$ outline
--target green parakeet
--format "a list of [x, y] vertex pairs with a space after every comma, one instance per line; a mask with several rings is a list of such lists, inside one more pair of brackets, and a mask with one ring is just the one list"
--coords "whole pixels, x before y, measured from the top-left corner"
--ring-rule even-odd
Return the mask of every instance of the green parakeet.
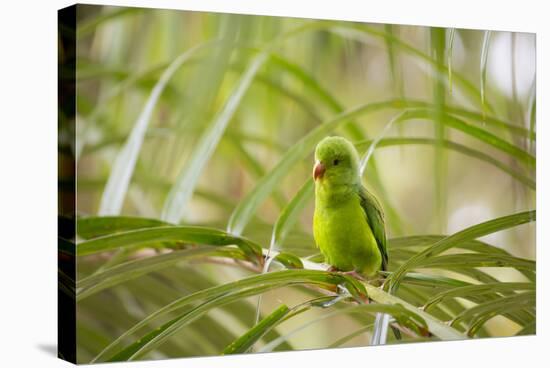
[[315, 152], [315, 163], [313, 174], [315, 185], [315, 207], [313, 223], [314, 238], [316, 243], [328, 264], [341, 271], [348, 272], [356, 272], [371, 279], [380, 270], [386, 270], [388, 258], [383, 212], [380, 205], [374, 196], [368, 192], [361, 182], [358, 153], [353, 145], [347, 140], [341, 137], [334, 136], [323, 139], [317, 146]]

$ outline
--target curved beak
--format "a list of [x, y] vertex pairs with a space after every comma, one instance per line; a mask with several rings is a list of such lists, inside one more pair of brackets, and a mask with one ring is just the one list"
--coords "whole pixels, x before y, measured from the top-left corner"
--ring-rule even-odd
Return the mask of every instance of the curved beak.
[[325, 172], [325, 167], [320, 161], [316, 161], [316, 163], [314, 167], [313, 174], [314, 180], [317, 180], [318, 178], [322, 178]]

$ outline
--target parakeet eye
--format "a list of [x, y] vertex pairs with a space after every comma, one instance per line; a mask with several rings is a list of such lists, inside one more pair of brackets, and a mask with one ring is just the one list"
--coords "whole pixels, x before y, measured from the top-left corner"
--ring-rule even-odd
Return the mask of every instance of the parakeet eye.
[[336, 158], [333, 162], [333, 165], [338, 165], [340, 161], [337, 159]]

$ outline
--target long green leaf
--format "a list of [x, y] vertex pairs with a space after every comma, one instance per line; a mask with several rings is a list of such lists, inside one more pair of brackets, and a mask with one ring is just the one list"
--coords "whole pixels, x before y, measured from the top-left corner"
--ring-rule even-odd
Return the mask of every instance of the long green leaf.
[[223, 294], [217, 297], [209, 299], [205, 302], [185, 313], [181, 316], [176, 318], [174, 323], [170, 322], [164, 326], [154, 331], [154, 336], [143, 344], [143, 339], [138, 341], [122, 351], [122, 355], [129, 360], [133, 360], [145, 354], [166, 341], [171, 336], [184, 326], [198, 318], [211, 309], [217, 307], [227, 304], [246, 297], [260, 294], [270, 290], [286, 286], [301, 283], [294, 281], [285, 284], [262, 285], [234, 292], [227, 294]]
[[535, 292], [530, 292], [526, 292], [507, 297], [496, 299], [480, 304], [465, 311], [453, 319], [451, 323], [452, 327], [457, 325], [463, 321], [470, 321], [468, 335], [472, 336], [476, 331], [484, 322], [493, 317], [500, 314], [517, 309], [524, 309], [534, 306], [536, 296]]
[[499, 282], [495, 283], [491, 283], [478, 285], [472, 285], [455, 288], [444, 291], [434, 296], [427, 301], [424, 306], [424, 310], [427, 310], [433, 306], [447, 298], [471, 297], [473, 295], [482, 295], [490, 293], [498, 293], [504, 291], [526, 290], [535, 289], [535, 284], [531, 283], [515, 282]]
[[[311, 197], [311, 192], [314, 184], [309, 179], [302, 187], [289, 203], [283, 210], [277, 219], [273, 228], [269, 249], [266, 257], [267, 259], [262, 270], [262, 274], [268, 272], [271, 261], [269, 258], [273, 251], [278, 251], [279, 246], [283, 242], [291, 228], [295, 223], [301, 211], [305, 206]], [[290, 265], [294, 268], [303, 268], [302, 260], [287, 260], [288, 256], [280, 253], [272, 260], [276, 259], [283, 262], [290, 261], [286, 263], [287, 267]], [[257, 302], [256, 322], [257, 324], [259, 318], [260, 308], [262, 302], [262, 298], [260, 295]]]
[[425, 333], [428, 326], [425, 320], [419, 314], [404, 307], [400, 304], [361, 304], [334, 311], [306, 323], [298, 327], [286, 334], [270, 342], [258, 351], [263, 352], [270, 352], [282, 343], [287, 341], [291, 337], [297, 333], [314, 324], [331, 317], [339, 315], [345, 315], [355, 313], [366, 313], [375, 314], [380, 313], [391, 314], [402, 324], [407, 327], [413, 327], [421, 333]]
[[[157, 280], [160, 287], [157, 288], [160, 294], [168, 294], [163, 298], [158, 298], [153, 295], [153, 300], [160, 300], [155, 310], [169, 304], [182, 296], [182, 291], [190, 294], [205, 289], [211, 288], [219, 284], [216, 275], [213, 275], [203, 267], [195, 267], [189, 264], [183, 264], [170, 269], [170, 271], [155, 275], [149, 278]], [[254, 310], [251, 302], [247, 300], [239, 300], [222, 309], [222, 311], [231, 315], [241, 325], [231, 328], [233, 338], [225, 341], [223, 344], [216, 344], [213, 354], [218, 354], [220, 350], [232, 341], [236, 339], [242, 329], [249, 327]], [[201, 317], [202, 318], [186, 328], [186, 332], [190, 329], [197, 329], [199, 333], [206, 331], [201, 330], [203, 320], [211, 318], [214, 325], [217, 318], [208, 314]], [[266, 339], [272, 339], [280, 336], [278, 332], [272, 329], [265, 336]], [[167, 293], [162, 285], [169, 285], [171, 292]], [[292, 345], [286, 344], [283, 349], [292, 350]], [[226, 323], [228, 328], [233, 327], [233, 323]], [[181, 287], [182, 283], [186, 287], [183, 291]], [[145, 285], [146, 289], [152, 287]], [[177, 339], [171, 339], [172, 342]], [[108, 344], [103, 345], [103, 347], [107, 346]], [[308, 289], [313, 293], [313, 290]]]
[[537, 264], [533, 261], [506, 255], [484, 255], [468, 253], [466, 254], [455, 254], [431, 257], [422, 261], [417, 264], [417, 268], [439, 268], [448, 269], [470, 267], [510, 267], [518, 269], [524, 269], [534, 271]]
[[[536, 161], [534, 157], [527, 152], [491, 133], [483, 129], [467, 123], [464, 121], [448, 114], [444, 114], [443, 123], [461, 131], [481, 141], [509, 154], [531, 166], [534, 166]], [[408, 109], [398, 121], [404, 121], [412, 119], [425, 119], [429, 120], [433, 119], [433, 113], [428, 109]]]
[[270, 314], [263, 319], [252, 328], [240, 337], [225, 348], [223, 352], [224, 355], [244, 353], [250, 348], [274, 326], [282, 320], [291, 310], [285, 305], [283, 304], [277, 308]]
[[[443, 140], [442, 144], [444, 148], [472, 157], [490, 164], [498, 168], [532, 189], [536, 189], [536, 184], [534, 180], [519, 172], [509, 165], [492, 157], [492, 156], [464, 145], [448, 140]], [[433, 145], [438, 144], [436, 140], [428, 138], [384, 138], [376, 146], [380, 148], [385, 147], [405, 145]], [[371, 143], [370, 141], [355, 143], [358, 148]]]
[[[392, 34], [364, 24], [346, 23], [320, 20], [307, 23], [304, 28], [311, 31], [328, 31], [350, 39], [368, 44], [372, 44], [368, 38], [368, 36], [382, 39], [392, 43], [396, 47], [420, 61], [429, 63], [437, 66], [438, 75], [443, 78], [447, 75], [448, 69], [446, 65], [437, 61], [421, 50], [410, 45]], [[469, 81], [463, 76], [455, 71], [451, 71], [456, 83], [473, 102], [478, 102], [480, 97], [480, 93], [474, 84]], [[488, 110], [492, 108], [487, 104]]]
[[[465, 118], [477, 121], [482, 123], [483, 127], [487, 126], [492, 126], [499, 129], [503, 132], [508, 132], [514, 135], [521, 137], [526, 137], [535, 141], [536, 137], [536, 132], [528, 130], [525, 127], [512, 124], [510, 122], [506, 122], [500, 119], [493, 116], [485, 115], [479, 113], [475, 111], [470, 110], [454, 106], [446, 106], [445, 108], [446, 112], [455, 115]], [[423, 107], [429, 107], [428, 105]]]
[[203, 244], [220, 246], [229, 245], [237, 245], [249, 256], [253, 257], [258, 261], [261, 257], [261, 246], [245, 238], [230, 235], [222, 231], [211, 228], [191, 226], [162, 226], [130, 231], [103, 236], [86, 241], [77, 244], [77, 255], [79, 256], [108, 251], [120, 248], [129, 247], [134, 247], [166, 241], [172, 241], [196, 243]]
[[251, 62], [250, 66], [237, 84], [233, 92], [220, 112], [216, 117], [208, 130], [201, 138], [194, 150], [194, 153], [190, 160], [178, 176], [176, 182], [170, 191], [165, 201], [161, 216], [163, 220], [173, 223], [179, 223], [182, 219], [199, 177], [206, 164], [212, 155], [228, 124], [235, 112], [257, 72], [267, 58], [267, 52], [262, 52]]
[[[390, 249], [398, 249], [416, 247], [420, 247], [424, 248], [434, 244], [447, 237], [443, 235], [415, 235], [405, 237], [391, 238], [388, 240]], [[472, 251], [479, 253], [496, 254], [510, 254], [503, 249], [478, 240], [471, 240], [462, 241], [454, 246], [456, 248]]]
[[77, 233], [80, 238], [87, 239], [102, 236], [114, 233], [153, 227], [163, 226], [167, 226], [170, 224], [154, 219], [136, 217], [114, 216], [102, 216], [100, 217], [85, 217], [77, 219]]
[[502, 217], [475, 225], [445, 238], [437, 242], [416, 255], [403, 264], [388, 280], [391, 288], [396, 288], [404, 275], [409, 271], [417, 266], [422, 262], [428, 258], [439, 254], [453, 247], [462, 242], [470, 240], [486, 235], [500, 231], [529, 222], [535, 221], [536, 217], [536, 211], [528, 211]]
[[[241, 141], [236, 137], [230, 137], [231, 144], [234, 151], [235, 151], [244, 167], [246, 167], [251, 174], [257, 179], [262, 177], [265, 175], [265, 171], [261, 163], [252, 155], [245, 149]], [[280, 208], [282, 208], [286, 202], [284, 195], [279, 191], [274, 192], [274, 201], [276, 205]]]
[[[448, 277], [427, 275], [420, 273], [407, 273], [401, 282], [399, 290], [404, 287], [411, 292], [418, 293], [422, 290], [449, 290], [458, 289], [472, 285], [471, 283]], [[453, 268], [444, 270], [466, 276], [482, 284], [503, 284], [493, 277], [482, 271], [474, 268]], [[500, 296], [493, 294], [477, 294], [473, 293], [462, 296], [466, 299], [477, 304], [492, 300]], [[506, 311], [505, 316], [517, 323], [522, 324], [531, 319], [525, 311], [510, 312]], [[504, 288], [499, 292], [504, 296], [509, 296], [515, 294], [514, 291]], [[447, 305], [452, 304], [458, 306], [452, 299], [448, 299], [442, 303]], [[423, 287], [423, 289], [418, 288], [412, 289], [406, 285], [417, 285]], [[419, 303], [422, 305], [428, 302], [428, 298]], [[534, 286], [535, 279], [528, 277]], [[391, 275], [391, 272], [386, 272], [385, 275]], [[527, 275], [533, 276], [533, 273], [527, 273]], [[454, 310], [459, 310], [455, 307]]]
[[168, 338], [172, 336], [185, 325], [194, 321], [211, 309], [222, 306], [243, 298], [251, 296], [274, 289], [277, 286], [271, 285], [267, 285], [223, 295], [209, 300], [186, 313], [171, 320], [160, 327], [147, 334], [143, 337], [130, 345], [113, 356], [108, 361], [134, 360], [144, 355], [165, 342]]
[[[344, 37], [368, 44], [371, 44], [368, 36], [372, 36], [391, 41], [395, 47], [412, 56], [418, 61], [427, 63], [437, 68], [437, 78], [446, 78], [448, 73], [447, 65], [440, 63], [421, 50], [414, 47], [395, 36], [379, 30], [373, 27], [366, 26], [361, 24], [339, 24], [336, 26], [328, 26], [332, 32], [339, 34]], [[477, 103], [480, 98], [480, 94], [476, 86], [456, 71], [452, 71], [451, 74], [457, 85], [473, 103]], [[491, 112], [491, 106], [487, 103], [487, 109]]]
[[134, 171], [137, 160], [151, 116], [159, 98], [166, 85], [178, 69], [194, 54], [209, 44], [205, 43], [190, 49], [178, 56], [166, 69], [153, 89], [147, 101], [133, 126], [132, 130], [124, 146], [117, 155], [113, 164], [109, 178], [106, 185], [101, 199], [99, 211], [99, 215], [116, 215], [120, 213], [132, 175]]
[[[446, 188], [447, 166], [447, 157], [446, 153], [443, 149], [443, 144], [446, 134], [446, 128], [443, 122], [445, 117], [444, 113], [446, 101], [446, 90], [443, 78], [433, 78], [433, 92], [434, 108], [432, 112], [432, 118], [435, 123], [434, 130], [436, 141], [434, 157], [434, 170], [436, 215], [435, 215], [437, 226], [439, 230], [446, 228], [447, 208], [446, 202], [447, 198], [445, 190]], [[433, 56], [437, 63], [433, 65], [433, 74], [438, 75], [438, 66], [444, 64], [444, 58], [446, 42], [445, 33], [445, 29], [438, 27], [430, 27], [430, 38]]]
[[429, 332], [443, 340], [457, 340], [464, 339], [465, 336], [453, 328], [438, 320], [429, 314], [421, 310], [397, 297], [371, 285], [366, 284], [365, 286], [369, 297], [379, 303], [388, 304], [400, 304], [411, 312], [418, 314], [424, 321], [425, 319]]
[[284, 241], [286, 237], [297, 220], [301, 212], [311, 199], [313, 190], [313, 181], [309, 178], [299, 190], [280, 214], [275, 223], [272, 235], [272, 245], [269, 247], [276, 250]]
[[80, 301], [102, 290], [136, 278], [149, 273], [157, 271], [175, 264], [179, 262], [192, 260], [198, 257], [214, 256], [215, 257], [229, 257], [233, 259], [246, 259], [244, 255], [235, 249], [227, 248], [227, 249], [204, 246], [199, 248], [182, 250], [136, 260], [117, 265], [103, 270], [85, 278], [77, 282], [77, 288], [81, 289], [77, 294], [77, 301]]
[[142, 328], [148, 325], [169, 313], [176, 311], [190, 304], [206, 300], [211, 300], [230, 293], [234, 293], [240, 291], [245, 291], [259, 287], [282, 287], [292, 285], [302, 284], [315, 285], [323, 287], [329, 287], [335, 289], [337, 285], [346, 285], [348, 290], [356, 290], [356, 292], [365, 294], [364, 287], [348, 276], [316, 270], [287, 270], [253, 276], [199, 291], [176, 300], [168, 305], [153, 313], [135, 325], [120, 336], [96, 356], [92, 362], [99, 361], [113, 355], [121, 342]]
[[227, 125], [235, 112], [242, 98], [255, 77], [259, 69], [267, 59], [272, 49], [282, 41], [295, 36], [312, 28], [315, 29], [315, 25], [306, 24], [284, 34], [273, 41], [256, 56], [238, 83], [234, 91], [221, 111], [216, 117], [210, 128], [201, 138], [197, 146], [191, 159], [180, 173], [176, 182], [167, 197], [164, 204], [161, 216], [163, 220], [174, 223], [179, 223], [183, 217], [189, 200], [192, 195], [200, 174], [212, 154], [223, 134]]
[[[452, 278], [443, 276], [420, 273], [409, 272], [404, 277], [402, 282], [411, 285], [423, 286], [433, 288], [454, 288], [463, 287], [471, 285], [470, 283]], [[391, 276], [393, 272], [383, 271], [380, 273], [385, 276]]]
[[401, 69], [396, 57], [396, 51], [390, 37], [394, 38], [394, 25], [388, 24], [384, 26], [386, 33], [391, 36], [385, 39], [386, 49], [387, 54], [390, 68], [391, 78], [395, 89], [400, 97], [404, 97], [404, 90], [403, 79], [401, 73]]
[[448, 78], [449, 94], [453, 93], [452, 92], [452, 59], [454, 42], [456, 31], [455, 27], [450, 29], [449, 41], [448, 43], [449, 45], [447, 49], [447, 58], [448, 74]]

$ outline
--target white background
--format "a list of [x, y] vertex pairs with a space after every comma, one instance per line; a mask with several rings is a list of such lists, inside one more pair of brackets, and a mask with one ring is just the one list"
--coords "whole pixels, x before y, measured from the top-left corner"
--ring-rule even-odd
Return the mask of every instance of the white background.
[[[70, 364], [56, 359], [56, 242], [57, 230], [56, 163], [57, 9], [70, 5], [67, 1], [4, 0], [0, 6], [0, 300], [0, 367], [63, 367]], [[414, 0], [366, 2], [342, 0], [327, 2], [298, 0], [228, 1], [194, 0], [120, 1], [110, 0], [96, 3], [196, 10], [209, 10], [244, 13], [455, 27], [537, 32], [537, 95], [538, 101], [537, 132], [538, 136], [537, 251], [538, 275], [537, 336], [394, 346], [388, 347], [340, 349], [216, 358], [207, 358], [135, 363], [117, 363], [116, 367], [243, 367], [284, 367], [312, 365], [319, 367], [351, 366], [356, 367], [393, 366], [400, 364], [409, 367], [509, 367], [540, 366], [547, 364], [550, 341], [548, 310], [548, 250], [549, 243], [548, 222], [548, 157], [550, 142], [548, 134], [548, 85], [550, 22], [544, 1], [491, 1], [485, 0], [440, 1]]]

